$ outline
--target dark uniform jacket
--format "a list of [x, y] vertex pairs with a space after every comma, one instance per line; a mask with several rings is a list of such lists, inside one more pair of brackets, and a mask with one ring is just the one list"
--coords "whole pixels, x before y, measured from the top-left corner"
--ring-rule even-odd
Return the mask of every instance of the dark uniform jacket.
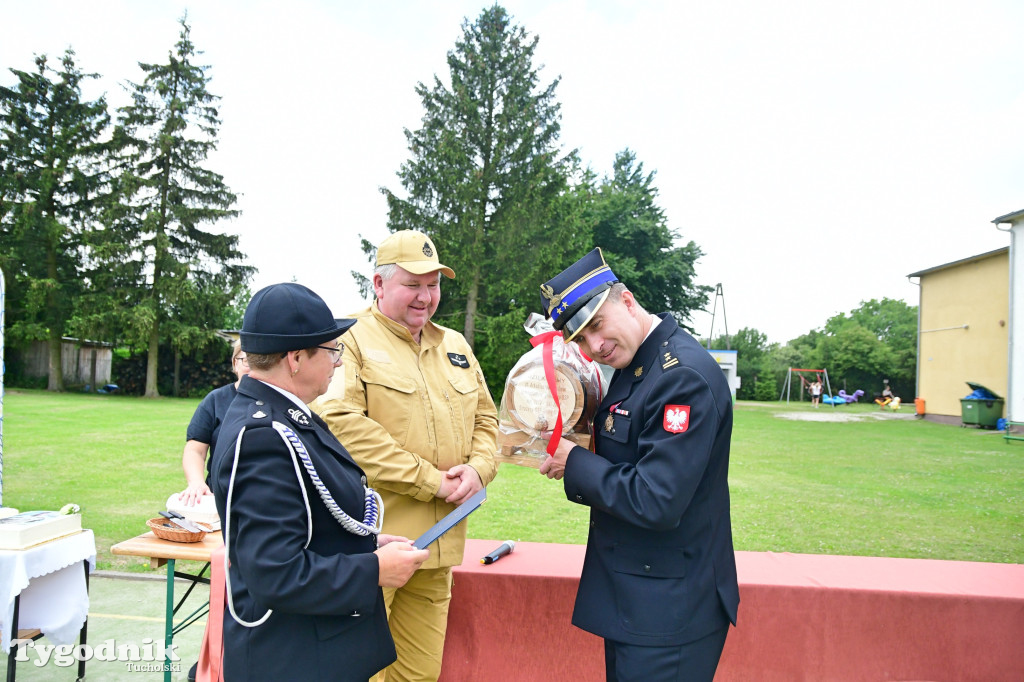
[[616, 372], [595, 418], [596, 454], [578, 446], [569, 454], [563, 482], [568, 500], [591, 507], [587, 550], [573, 616], [574, 625], [610, 640], [642, 646], [676, 646], [695, 640], [736, 621], [739, 598], [731, 529], [727, 473], [733, 416], [731, 394], [722, 370], [708, 352], [667, 315], [637, 350], [631, 365]]
[[[274, 611], [263, 624], [248, 629], [236, 622], [226, 608], [224, 616], [224, 669], [227, 682], [269, 680], [365, 680], [396, 659], [380, 587], [375, 535], [358, 536], [344, 529], [327, 510], [300, 461], [302, 489], [286, 444], [271, 424], [276, 421], [288, 426], [304, 444], [319, 476], [341, 508], [354, 519], [363, 521], [364, 496], [362, 471], [317, 416], [306, 416], [293, 402], [273, 388], [246, 375], [222, 425], [212, 467], [213, 490], [224, 530], [229, 528], [230, 585], [237, 615], [248, 622], [259, 620], [268, 608]], [[243, 429], [229, 517], [225, 509], [236, 443]], [[312, 531], [310, 535], [303, 488], [312, 514]]]

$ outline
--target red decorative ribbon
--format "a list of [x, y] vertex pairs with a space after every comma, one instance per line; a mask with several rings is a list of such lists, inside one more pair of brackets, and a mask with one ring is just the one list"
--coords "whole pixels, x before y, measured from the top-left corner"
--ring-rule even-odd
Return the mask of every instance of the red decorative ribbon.
[[553, 358], [553, 341], [555, 337], [562, 338], [561, 331], [550, 331], [531, 337], [530, 342], [535, 347], [542, 344], [543, 363], [546, 380], [557, 410], [557, 417], [554, 430], [546, 448], [547, 453], [553, 456], [561, 437], [563, 421], [558, 395]]

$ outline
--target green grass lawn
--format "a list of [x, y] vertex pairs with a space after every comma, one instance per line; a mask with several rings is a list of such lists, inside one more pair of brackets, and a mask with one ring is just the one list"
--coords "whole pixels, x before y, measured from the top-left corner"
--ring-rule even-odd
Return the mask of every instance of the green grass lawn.
[[[929, 558], [1024, 563], [1024, 442], [1005, 443], [998, 433], [909, 419], [888, 418], [873, 405], [811, 408], [808, 403], [738, 403], [736, 410], [730, 473], [734, 533], [738, 550]], [[49, 393], [16, 389], [6, 392], [3, 408], [3, 504], [24, 510], [55, 509], [70, 501], [82, 505], [84, 525], [96, 533], [99, 569], [148, 570], [142, 559], [111, 556], [110, 545], [146, 531], [145, 521], [163, 509], [168, 495], [185, 487], [180, 461], [185, 429], [199, 401]], [[489, 489], [489, 502], [469, 520], [471, 537], [504, 540], [585, 543], [588, 510], [565, 500], [561, 485], [538, 474], [536, 470], [504, 464]], [[852, 421], [807, 421], [834, 415], [857, 418]]]

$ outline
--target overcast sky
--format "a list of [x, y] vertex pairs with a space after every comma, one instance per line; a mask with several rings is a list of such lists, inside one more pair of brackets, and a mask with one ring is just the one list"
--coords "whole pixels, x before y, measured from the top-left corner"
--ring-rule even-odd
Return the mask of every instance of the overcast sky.
[[[670, 226], [704, 250], [696, 269], [699, 283], [723, 286], [713, 333], [731, 332], [752, 326], [781, 344], [870, 299], [888, 297], [918, 304], [918, 291], [906, 274], [1006, 246], [1010, 238], [990, 221], [1024, 207], [1024, 4], [1018, 0], [862, 0], [856, 3], [815, 0], [659, 1], [509, 0], [503, 4], [515, 22], [540, 38], [537, 58], [544, 84], [560, 76], [563, 148], [578, 148], [582, 159], [602, 177], [610, 172], [615, 153], [630, 147], [654, 178]], [[423, 110], [413, 88], [438, 76], [447, 83], [446, 53], [454, 48], [464, 19], [475, 21], [487, 4], [479, 0], [370, 2], [229, 0], [175, 1], [1, 0], [0, 83], [13, 84], [10, 67], [31, 71], [34, 53], [47, 53], [56, 62], [67, 46], [75, 48], [80, 68], [103, 75], [85, 94], [106, 93], [112, 106], [128, 103], [120, 84], [144, 80], [137, 62], [164, 63], [179, 34], [178, 20], [187, 9], [193, 40], [210, 70], [210, 91], [222, 97], [220, 147], [208, 163], [240, 196], [241, 217], [217, 228], [241, 235], [241, 248], [258, 271], [252, 289], [293, 278], [321, 293], [338, 316], [363, 306], [349, 271], [371, 271], [358, 246], [359, 234], [376, 243], [386, 235], [386, 203], [378, 188], [401, 189], [395, 173], [408, 154], [402, 129], [418, 127]], [[711, 331], [711, 315], [696, 314], [692, 321], [702, 336]]]

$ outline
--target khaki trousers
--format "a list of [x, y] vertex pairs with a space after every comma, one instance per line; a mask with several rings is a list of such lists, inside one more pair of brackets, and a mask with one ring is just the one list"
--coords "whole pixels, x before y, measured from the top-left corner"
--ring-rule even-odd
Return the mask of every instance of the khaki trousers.
[[397, 661], [376, 675], [374, 682], [436, 682], [440, 674], [451, 594], [452, 574], [451, 566], [433, 569], [419, 569], [402, 588], [382, 588], [387, 609], [389, 625], [397, 652]]

